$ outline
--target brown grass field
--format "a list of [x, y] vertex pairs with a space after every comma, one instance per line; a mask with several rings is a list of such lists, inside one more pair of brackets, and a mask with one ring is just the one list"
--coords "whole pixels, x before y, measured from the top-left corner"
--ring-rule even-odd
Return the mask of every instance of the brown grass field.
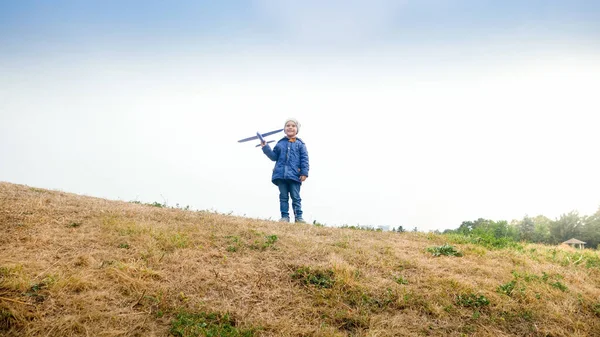
[[[453, 242], [443, 235], [420, 233], [399, 233], [281, 223], [219, 214], [109, 200], [0, 182], [0, 335], [7, 336], [492, 336], [600, 336], [600, 257], [594, 250], [577, 251], [562, 247], [522, 244], [519, 249], [488, 249], [479, 245]], [[448, 242], [463, 256], [434, 256], [428, 249]]]

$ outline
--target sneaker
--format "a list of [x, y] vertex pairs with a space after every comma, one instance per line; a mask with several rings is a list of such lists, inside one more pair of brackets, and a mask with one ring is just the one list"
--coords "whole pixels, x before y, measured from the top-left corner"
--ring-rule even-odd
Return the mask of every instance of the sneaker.
[[306, 222], [304, 219], [300, 218], [296, 218], [295, 221], [296, 223], [300, 223], [305, 224]]
[[289, 218], [283, 218], [279, 219], [279, 222], [288, 222], [289, 224], [290, 220]]

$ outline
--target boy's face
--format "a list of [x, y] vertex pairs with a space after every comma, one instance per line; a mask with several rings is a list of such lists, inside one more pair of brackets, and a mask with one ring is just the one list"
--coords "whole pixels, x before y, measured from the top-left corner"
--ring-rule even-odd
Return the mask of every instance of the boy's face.
[[287, 122], [285, 126], [285, 132], [286, 136], [291, 137], [295, 137], [297, 133], [297, 128], [296, 124], [290, 121], [291, 122]]

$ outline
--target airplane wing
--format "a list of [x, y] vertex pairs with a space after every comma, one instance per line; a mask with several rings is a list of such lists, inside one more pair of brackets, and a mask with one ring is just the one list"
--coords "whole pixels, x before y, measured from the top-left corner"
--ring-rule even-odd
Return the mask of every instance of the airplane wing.
[[253, 137], [249, 137], [244, 139], [238, 140], [238, 142], [245, 142], [251, 140], [258, 139], [258, 136], [251, 136]]
[[263, 138], [264, 137], [277, 133], [281, 131], [283, 131], [283, 129], [279, 129], [274, 131], [273, 131], [262, 134]]
[[[283, 130], [284, 129], [279, 129], [277, 130], [271, 131], [260, 135], [263, 137], [265, 137], [279, 132]], [[251, 140], [258, 139], [258, 136], [253, 136], [243, 139], [237, 141], [240, 142], [245, 142]]]

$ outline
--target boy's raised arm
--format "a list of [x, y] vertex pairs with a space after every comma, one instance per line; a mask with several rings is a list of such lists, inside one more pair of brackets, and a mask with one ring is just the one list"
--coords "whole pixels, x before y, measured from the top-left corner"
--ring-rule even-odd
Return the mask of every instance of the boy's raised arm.
[[273, 161], [277, 161], [278, 158], [277, 147], [275, 151], [272, 150], [269, 145], [265, 143], [265, 145], [262, 145], [262, 150], [265, 155], [270, 159]]

